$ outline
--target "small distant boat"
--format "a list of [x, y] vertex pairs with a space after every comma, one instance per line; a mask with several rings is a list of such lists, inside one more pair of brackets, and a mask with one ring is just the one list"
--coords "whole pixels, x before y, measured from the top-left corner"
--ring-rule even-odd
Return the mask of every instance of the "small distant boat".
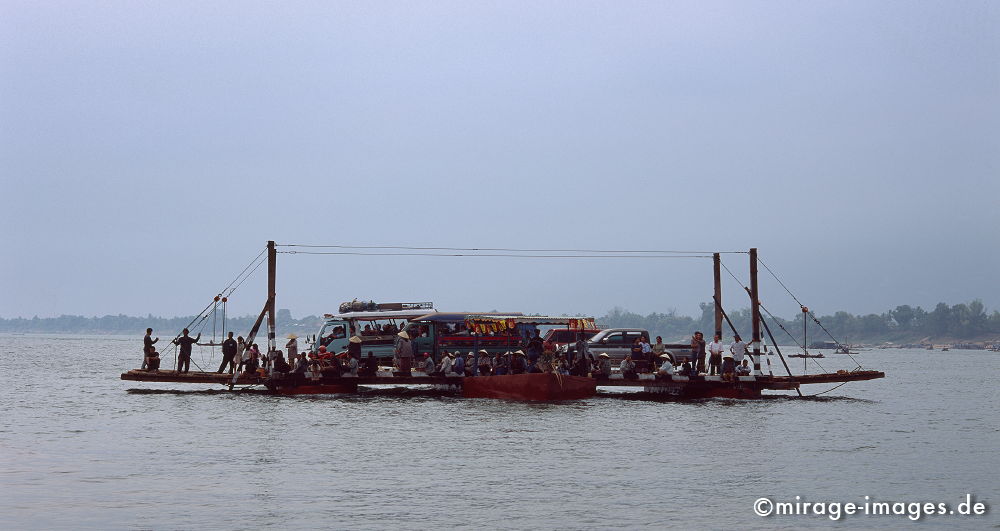
[[948, 348], [950, 347], [944, 346], [946, 347], [942, 347], [941, 350], [943, 352], [951, 350]]
[[822, 353], [813, 353], [803, 352], [805, 353], [794, 354], [787, 356], [790, 358], [825, 358], [825, 355]]

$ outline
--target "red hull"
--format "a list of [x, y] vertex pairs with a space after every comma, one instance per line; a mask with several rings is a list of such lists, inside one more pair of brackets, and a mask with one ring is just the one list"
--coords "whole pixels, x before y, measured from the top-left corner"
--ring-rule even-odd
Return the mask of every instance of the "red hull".
[[536, 401], [571, 400], [590, 398], [596, 395], [596, 380], [586, 377], [559, 375], [548, 373], [492, 376], [466, 377], [463, 382], [463, 396], [467, 398], [487, 398]]

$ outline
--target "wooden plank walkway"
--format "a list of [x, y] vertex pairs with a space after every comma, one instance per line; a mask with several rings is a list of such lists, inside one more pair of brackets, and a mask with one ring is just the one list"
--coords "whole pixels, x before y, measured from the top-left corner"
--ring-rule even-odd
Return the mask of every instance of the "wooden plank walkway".
[[[886, 375], [880, 371], [847, 372], [786, 376], [739, 377], [739, 382], [723, 382], [719, 376], [703, 376], [695, 379], [679, 378], [652, 379], [645, 375], [637, 380], [626, 380], [617, 375], [598, 381], [598, 387], [641, 387], [654, 391], [658, 388], [671, 389], [682, 389], [688, 387], [726, 387], [740, 385], [759, 389], [780, 390], [793, 390], [804, 384], [838, 383], [882, 378]], [[148, 371], [135, 369], [121, 374], [121, 379], [129, 381], [229, 385], [233, 382], [231, 374], [193, 371], [185, 373], [178, 373], [172, 370]], [[462, 385], [463, 377], [450, 377], [428, 376], [415, 372], [412, 377], [394, 376], [385, 371], [378, 376], [357, 377], [323, 378], [323, 383], [336, 384], [340, 383], [370, 386], [377, 385]], [[241, 374], [234, 383], [238, 386], [258, 385], [264, 383], [264, 379], [254, 375]]]

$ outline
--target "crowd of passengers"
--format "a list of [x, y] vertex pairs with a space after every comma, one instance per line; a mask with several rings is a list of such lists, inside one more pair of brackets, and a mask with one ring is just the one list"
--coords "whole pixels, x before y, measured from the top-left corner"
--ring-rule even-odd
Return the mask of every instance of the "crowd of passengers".
[[[590, 352], [589, 343], [581, 336], [574, 349], [558, 350], [553, 343], [543, 341], [538, 330], [523, 340], [517, 350], [492, 353], [482, 350], [464, 355], [456, 351], [444, 351], [437, 363], [429, 353], [423, 353], [416, 367], [427, 375], [453, 377], [500, 375], [550, 372], [603, 379], [610, 377], [613, 371], [610, 356], [603, 352], [596, 355]], [[303, 374], [307, 371], [332, 376], [375, 376], [380, 366], [372, 351], [362, 358], [362, 339], [358, 336], [351, 336], [344, 351], [336, 353], [327, 350], [328, 342], [321, 344], [316, 353], [299, 352], [297, 335], [289, 333], [285, 347], [287, 353], [277, 349], [263, 356], [257, 343], [246, 344], [242, 337], [234, 338], [231, 331], [221, 345], [223, 358], [217, 372], [253, 374], [264, 368], [265, 374]], [[721, 334], [716, 334], [709, 344], [700, 331], [692, 335], [689, 355], [686, 360], [676, 360], [668, 353], [660, 336], [652, 345], [644, 335], [636, 339], [629, 354], [618, 364], [618, 370], [624, 379], [636, 380], [644, 373], [653, 373], [658, 379], [679, 376], [694, 377], [719, 375], [725, 380], [752, 373], [747, 356], [747, 345], [738, 334], [728, 346], [723, 344]], [[411, 376], [414, 363], [413, 343], [407, 331], [399, 331], [393, 358], [393, 373], [399, 376]], [[172, 343], [180, 347], [177, 369], [179, 373], [189, 372], [191, 345], [199, 344], [200, 334], [193, 339], [186, 328]], [[160, 338], [152, 338], [152, 329], [148, 329], [144, 341], [143, 370], [158, 371], [160, 359], [154, 345]]]

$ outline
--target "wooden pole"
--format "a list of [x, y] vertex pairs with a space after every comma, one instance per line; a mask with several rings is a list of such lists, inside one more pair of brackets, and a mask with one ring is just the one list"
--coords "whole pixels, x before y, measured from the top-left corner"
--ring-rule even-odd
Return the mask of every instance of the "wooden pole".
[[750, 278], [752, 321], [752, 354], [754, 366], [754, 376], [762, 375], [760, 363], [761, 345], [761, 335], [760, 324], [761, 320], [759, 299], [757, 249], [752, 247], [749, 252], [750, 262]]
[[721, 337], [722, 333], [723, 312], [722, 305], [721, 278], [721, 260], [720, 253], [713, 253], [714, 271], [714, 291], [715, 311], [714, 322], [715, 328], [714, 332]]
[[275, 298], [276, 294], [275, 288], [276, 282], [276, 250], [274, 241], [268, 241], [267, 245], [268, 259], [268, 305], [267, 309], [268, 327], [268, 342], [269, 352], [276, 350]]

